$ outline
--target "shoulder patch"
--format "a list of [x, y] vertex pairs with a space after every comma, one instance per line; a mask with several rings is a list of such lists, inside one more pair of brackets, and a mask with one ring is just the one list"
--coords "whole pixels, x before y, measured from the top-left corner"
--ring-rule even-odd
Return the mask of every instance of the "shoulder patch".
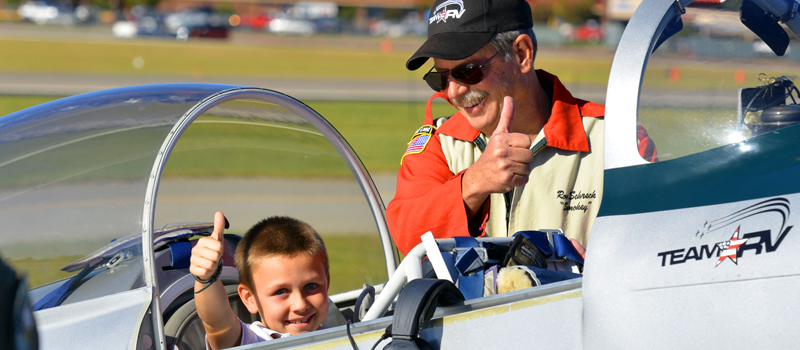
[[429, 125], [424, 125], [418, 129], [415, 133], [415, 135], [427, 133], [432, 134], [435, 129], [433, 126]]
[[405, 152], [401, 160], [401, 166], [402, 164], [402, 160], [408, 155], [421, 153], [425, 148], [427, 144], [433, 136], [433, 134], [435, 131], [435, 127], [430, 125], [424, 125], [419, 128], [411, 139]]

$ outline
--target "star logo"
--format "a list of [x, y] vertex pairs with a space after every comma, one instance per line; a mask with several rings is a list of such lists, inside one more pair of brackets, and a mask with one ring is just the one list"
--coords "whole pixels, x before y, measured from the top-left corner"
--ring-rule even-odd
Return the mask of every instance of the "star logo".
[[738, 256], [738, 249], [749, 239], [739, 239], [739, 232], [740, 226], [735, 231], [730, 240], [718, 243], [717, 244], [721, 253], [719, 258], [715, 267], [722, 263], [725, 259], [729, 259], [738, 266], [737, 258]]
[[[462, 16], [465, 11], [463, 0], [447, 0], [440, 4], [436, 9], [432, 11], [432, 15], [429, 19], [429, 24], [439, 23], [442, 22], [446, 22], [448, 17], [458, 19]], [[446, 6], [453, 5], [458, 6], [459, 9], [452, 9], [448, 10]]]

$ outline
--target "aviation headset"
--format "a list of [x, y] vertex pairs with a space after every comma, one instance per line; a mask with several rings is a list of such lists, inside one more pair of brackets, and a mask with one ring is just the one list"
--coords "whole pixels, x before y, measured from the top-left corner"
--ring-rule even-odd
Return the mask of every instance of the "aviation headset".
[[411, 281], [400, 291], [395, 308], [392, 325], [387, 328], [386, 333], [375, 345], [387, 337], [392, 337], [391, 341], [383, 350], [432, 350], [431, 346], [424, 340], [419, 338], [420, 332], [428, 323], [433, 315], [437, 305], [448, 306], [464, 301], [463, 295], [453, 283], [446, 280], [424, 278]]

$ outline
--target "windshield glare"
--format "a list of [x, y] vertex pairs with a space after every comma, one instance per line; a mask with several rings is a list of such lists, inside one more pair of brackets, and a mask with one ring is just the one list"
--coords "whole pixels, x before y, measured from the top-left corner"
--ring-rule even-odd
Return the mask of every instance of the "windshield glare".
[[[150, 86], [116, 89], [74, 96], [27, 109], [0, 118], [0, 221], [4, 225], [0, 247], [2, 254], [17, 270], [27, 274], [29, 286], [36, 287], [75, 274], [84, 267], [79, 266], [63, 271], [67, 265], [126, 235], [138, 236], [141, 231], [144, 194], [156, 154], [172, 127], [182, 115], [199, 101], [221, 88], [206, 86], [185, 90], [176, 85]], [[130, 262], [140, 261], [141, 251], [137, 242], [121, 256]], [[130, 284], [114, 287], [120, 290], [132, 288]], [[112, 293], [116, 291], [109, 289], [101, 293]]]
[[360, 288], [365, 283], [376, 285], [387, 280], [382, 247], [376, 224], [362, 190], [345, 161], [324, 135], [304, 119], [288, 109], [265, 101], [251, 100], [234, 100], [216, 106], [195, 120], [183, 134], [170, 155], [160, 183], [156, 206], [155, 225], [179, 222], [211, 221], [215, 211], [223, 211], [230, 222], [230, 228], [225, 232], [243, 235], [256, 223], [271, 216], [289, 216], [306, 222], [319, 232], [326, 244], [330, 261], [331, 284], [329, 292], [333, 294]]
[[642, 85], [638, 110], [638, 120], [655, 143], [660, 161], [682, 157], [725, 145], [735, 144], [780, 128], [795, 125], [793, 121], [776, 121], [773, 115], [785, 113], [769, 107], [793, 108], [779, 105], [792, 105], [800, 102], [800, 97], [794, 85], [800, 70], [800, 46], [793, 34], [788, 50], [782, 58], [774, 54], [766, 44], [741, 23], [738, 12], [740, 0], [737, 4], [725, 4], [732, 10], [688, 8], [683, 16], [683, 30], [665, 41], [649, 58]]

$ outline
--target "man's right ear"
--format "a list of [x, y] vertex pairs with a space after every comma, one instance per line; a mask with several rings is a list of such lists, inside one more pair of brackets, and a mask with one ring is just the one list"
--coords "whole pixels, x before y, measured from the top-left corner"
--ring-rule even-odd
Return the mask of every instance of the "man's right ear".
[[257, 299], [255, 295], [243, 284], [239, 284], [238, 289], [238, 293], [243, 303], [248, 310], [252, 314], [256, 314], [259, 312], [258, 307]]
[[533, 64], [536, 53], [536, 48], [531, 39], [528, 35], [519, 35], [512, 44], [512, 52], [514, 52], [521, 73], [526, 74], [533, 69]]

